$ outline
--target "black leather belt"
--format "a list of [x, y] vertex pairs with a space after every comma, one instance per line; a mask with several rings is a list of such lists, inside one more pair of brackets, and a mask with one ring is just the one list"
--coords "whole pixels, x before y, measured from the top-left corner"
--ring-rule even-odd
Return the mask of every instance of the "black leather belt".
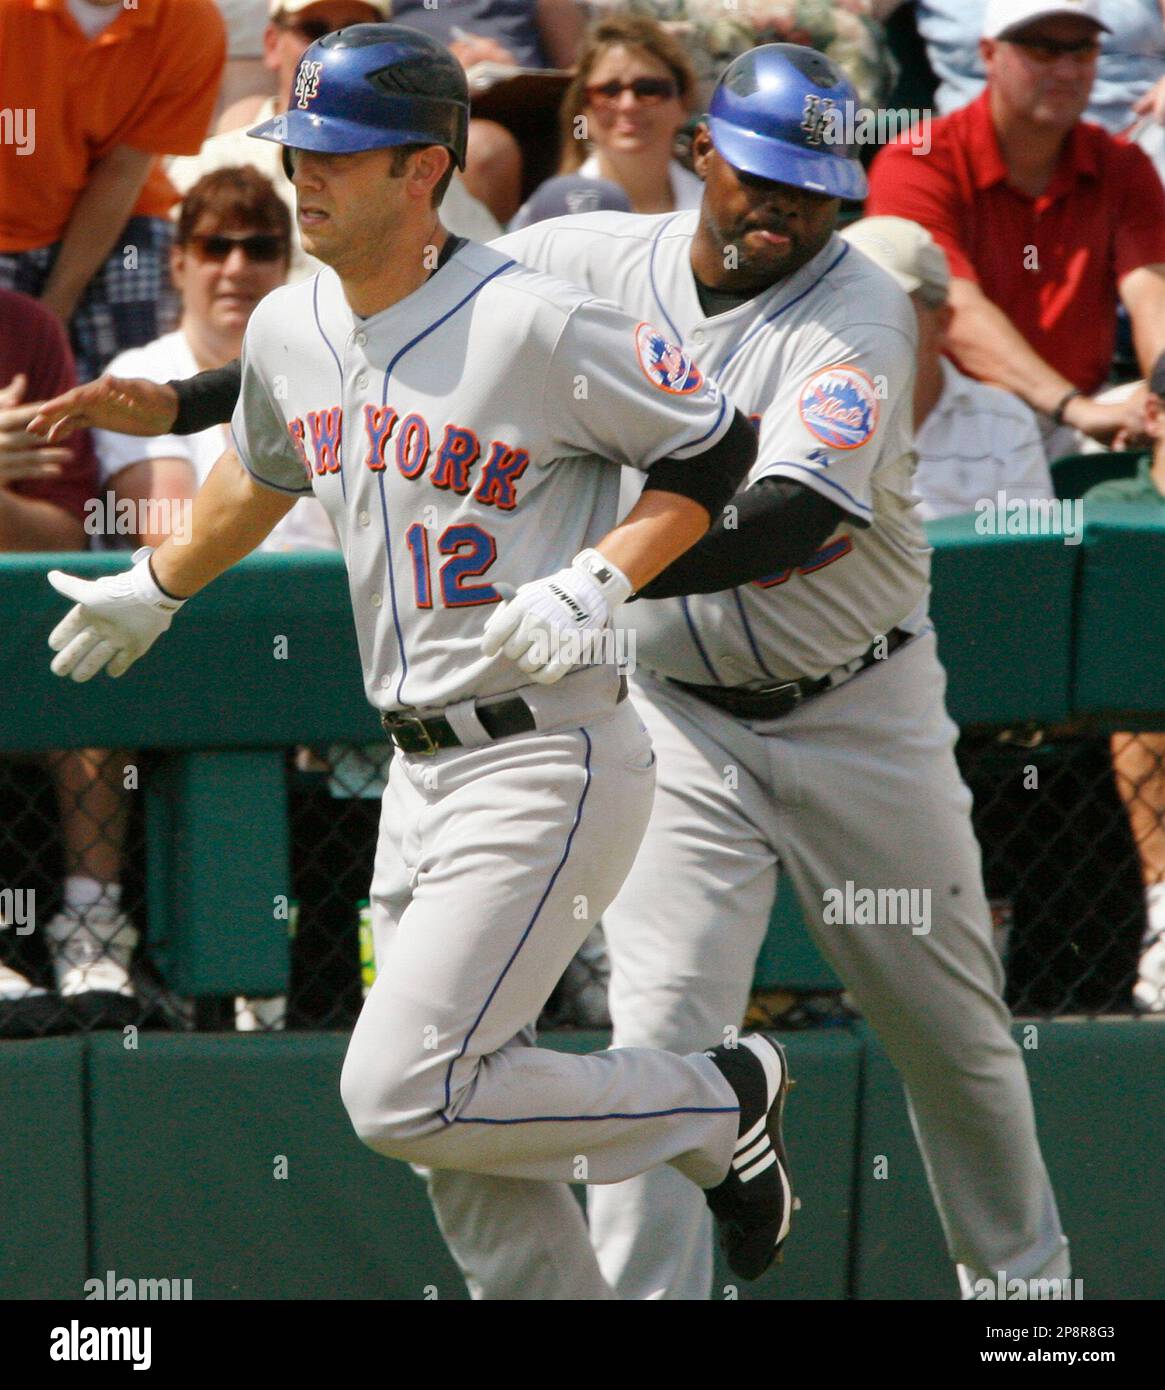
[[[443, 714], [425, 718], [402, 712], [380, 714], [381, 725], [397, 748], [411, 754], [432, 755], [444, 748], [462, 746], [462, 741]], [[493, 740], [534, 731], [536, 727], [535, 716], [526, 701], [520, 695], [508, 699], [475, 704], [474, 711], [479, 722]], [[617, 704], [627, 697], [627, 680], [621, 677]]]
[[[884, 637], [875, 641], [863, 656], [849, 665], [818, 679], [805, 678], [762, 688], [727, 687], [696, 685], [668, 678], [668, 682], [739, 718], [758, 721], [783, 717], [804, 702], [833, 688], [879, 661], [884, 660], [915, 635], [896, 628]], [[847, 673], [842, 681], [837, 678], [842, 671]]]

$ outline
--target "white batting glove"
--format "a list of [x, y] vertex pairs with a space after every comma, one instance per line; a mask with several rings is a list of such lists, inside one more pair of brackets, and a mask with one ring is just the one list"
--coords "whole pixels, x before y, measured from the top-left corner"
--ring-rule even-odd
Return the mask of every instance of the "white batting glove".
[[580, 634], [604, 628], [619, 605], [629, 596], [633, 588], [623, 573], [597, 551], [589, 548], [577, 555], [570, 566], [550, 576], [521, 586], [513, 598], [494, 611], [484, 628], [481, 644], [482, 653], [491, 657], [501, 653], [538, 684], [553, 684], [579, 663]]
[[50, 666], [55, 675], [83, 683], [107, 666], [109, 677], [119, 678], [171, 624], [172, 617], [186, 601], [170, 597], [159, 587], [149, 567], [150, 547], [142, 547], [133, 554], [133, 567], [127, 572], [90, 581], [55, 570], [48, 572], [47, 579], [57, 591], [77, 604], [53, 630], [47, 643], [57, 654]]

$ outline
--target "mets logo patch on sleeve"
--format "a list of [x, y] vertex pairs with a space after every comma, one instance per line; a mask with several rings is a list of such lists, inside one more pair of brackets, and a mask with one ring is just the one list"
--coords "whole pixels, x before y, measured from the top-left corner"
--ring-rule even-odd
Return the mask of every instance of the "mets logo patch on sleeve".
[[807, 429], [818, 439], [833, 448], [845, 450], [860, 447], [875, 434], [879, 415], [879, 405], [874, 384], [866, 374], [858, 369], [844, 366], [830, 366], [815, 372], [805, 383], [801, 390], [798, 403], [800, 416]]
[[636, 329], [635, 343], [638, 360], [642, 370], [652, 384], [663, 391], [674, 394], [691, 394], [705, 385], [703, 375], [686, 352], [670, 341], [651, 324], [643, 322]]

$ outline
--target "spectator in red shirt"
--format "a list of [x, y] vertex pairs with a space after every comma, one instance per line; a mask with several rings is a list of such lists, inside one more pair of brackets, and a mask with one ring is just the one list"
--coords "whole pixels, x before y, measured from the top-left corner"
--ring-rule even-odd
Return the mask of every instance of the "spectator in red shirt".
[[946, 251], [952, 272], [950, 350], [967, 373], [1015, 392], [1040, 414], [1053, 458], [1076, 430], [1103, 442], [1142, 434], [1145, 388], [1116, 405], [1092, 398], [1106, 380], [1113, 352], [1118, 295], [1130, 315], [1139, 362], [1147, 374], [1165, 344], [1165, 190], [1144, 153], [1079, 120], [1092, 90], [1102, 30], [1098, 0], [1043, 4], [1040, 0], [990, 0], [981, 47], [988, 85], [978, 100], [934, 122], [929, 155], [902, 141], [882, 150], [872, 166], [868, 213], [895, 215], [922, 223]]
[[96, 493], [97, 467], [88, 430], [80, 430], [61, 447], [51, 446], [25, 432], [25, 426], [37, 412], [39, 403], [76, 384], [67, 338], [61, 325], [49, 311], [25, 295], [0, 289], [0, 552], [85, 549], [87, 543], [84, 528], [85, 502]]
[[[120, 787], [124, 758], [102, 750], [63, 750], [40, 755], [52, 775], [60, 809], [65, 866], [62, 909], [45, 928], [59, 991], [71, 999], [75, 1016], [92, 1026], [120, 1026], [138, 1017], [127, 970], [137, 933], [120, 909], [120, 882], [127, 804]], [[42, 402], [75, 385], [74, 368], [64, 328], [55, 314], [30, 297], [0, 288], [0, 552], [77, 550], [87, 547], [86, 519], [98, 485], [97, 466], [87, 430], [78, 431], [64, 447], [48, 446], [24, 430]], [[55, 1024], [55, 1007], [13, 964], [0, 959], [0, 1031], [11, 1022], [4, 1017], [9, 1001], [41, 1010], [38, 1019]]]
[[3, 114], [15, 139], [0, 139], [0, 286], [38, 297], [69, 329], [80, 379], [95, 377], [118, 351], [149, 342], [172, 325], [178, 307], [168, 279], [169, 213], [178, 196], [160, 168], [160, 154], [196, 154], [208, 129], [225, 60], [225, 29], [211, 0], [0, 0], [0, 53], [4, 54]]

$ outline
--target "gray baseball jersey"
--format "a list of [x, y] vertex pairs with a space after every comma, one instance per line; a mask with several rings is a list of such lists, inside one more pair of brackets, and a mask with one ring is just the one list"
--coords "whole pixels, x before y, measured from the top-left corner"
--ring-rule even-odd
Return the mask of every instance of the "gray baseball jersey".
[[[886, 275], [834, 237], [814, 261], [752, 302], [708, 320], [699, 307], [689, 261], [694, 216], [646, 218], [599, 214], [536, 225], [499, 243], [534, 264], [571, 276], [666, 326], [761, 424], [757, 478], [771, 472], [800, 479], [841, 503], [848, 519], [802, 571], [708, 597], [634, 604], [641, 667], [704, 684], [823, 672], [868, 648], [873, 634], [920, 622], [922, 632], [885, 660], [778, 720], [749, 723], [642, 669], [633, 693], [658, 753], [658, 774], [647, 832], [627, 879], [602, 917], [612, 960], [610, 999], [616, 1049], [711, 1047], [741, 1023], [780, 868], [795, 884], [807, 925], [902, 1074], [936, 1203], [961, 1282], [999, 1272], [1065, 1278], [1070, 1260], [1038, 1143], [1022, 1054], [1010, 1036], [969, 807], [953, 753], [957, 731], [943, 707], [944, 675], [925, 614], [927, 551], [909, 510], [914, 319], [908, 300]], [[440, 1173], [431, 1187], [441, 1226], [475, 1292], [514, 1297], [702, 1298], [712, 1287], [711, 1243], [707, 1208], [678, 1174], [663, 1168], [588, 1192], [589, 1226], [600, 1270], [578, 1257], [550, 1259], [530, 1197], [459, 1173]], [[917, 918], [864, 925], [825, 909], [846, 885], [908, 893], [923, 906]], [[571, 1232], [568, 1199], [559, 1205], [557, 1229]]]
[[843, 507], [847, 520], [804, 565], [726, 592], [632, 605], [621, 618], [636, 629], [639, 663], [668, 676], [699, 684], [748, 685], [823, 674], [868, 650], [874, 637], [902, 624], [915, 630], [925, 621], [930, 553], [913, 509], [912, 395], [917, 329], [909, 303], [887, 275], [837, 237], [795, 274], [733, 310], [710, 318], [701, 309], [689, 261], [697, 211], [649, 217], [605, 212], [544, 221], [492, 243], [526, 263], [580, 284], [657, 323], [701, 364], [759, 428], [759, 452], [748, 481], [776, 475], [801, 481]]
[[708, 449], [727, 431], [734, 411], [718, 387], [662, 334], [591, 295], [521, 266], [493, 249], [468, 243], [409, 298], [364, 321], [352, 313], [333, 270], [269, 294], [251, 317], [244, 344], [241, 393], [233, 422], [235, 445], [245, 467], [264, 484], [292, 493], [316, 493], [331, 517], [346, 559], [368, 698], [380, 709], [442, 707], [470, 696], [498, 694], [526, 683], [512, 662], [480, 653], [483, 607], [500, 601], [497, 581], [515, 586], [553, 572], [603, 536], [616, 521], [621, 464], [642, 470], [665, 456], [684, 458]]
[[[650, 740], [609, 664], [574, 673], [552, 687], [533, 687], [513, 662], [480, 654], [481, 629], [500, 580], [514, 586], [556, 572], [615, 521], [621, 468], [702, 453], [730, 428], [732, 407], [664, 335], [589, 295], [473, 243], [460, 248], [414, 294], [364, 321], [352, 314], [333, 270], [267, 297], [249, 321], [234, 429], [239, 456], [256, 479], [295, 495], [314, 490], [330, 514], [346, 557], [368, 696], [379, 708], [443, 709], [461, 744], [393, 758], [383, 804], [370, 901], [378, 974], [354, 1029], [341, 1075], [341, 1094], [355, 1131], [375, 1152], [520, 1191], [534, 1228], [554, 1231], [560, 1258], [602, 1281], [581, 1220], [561, 1226], [563, 1184], [581, 1175], [589, 1182], [616, 1182], [665, 1163], [703, 1187], [722, 1181], [737, 1138], [739, 1105], [733, 1089], [709, 1057], [629, 1048], [600, 1061], [529, 1047], [526, 1031], [630, 867], [650, 812], [655, 774]], [[520, 689], [537, 729], [492, 740], [468, 710], [473, 698]]]

